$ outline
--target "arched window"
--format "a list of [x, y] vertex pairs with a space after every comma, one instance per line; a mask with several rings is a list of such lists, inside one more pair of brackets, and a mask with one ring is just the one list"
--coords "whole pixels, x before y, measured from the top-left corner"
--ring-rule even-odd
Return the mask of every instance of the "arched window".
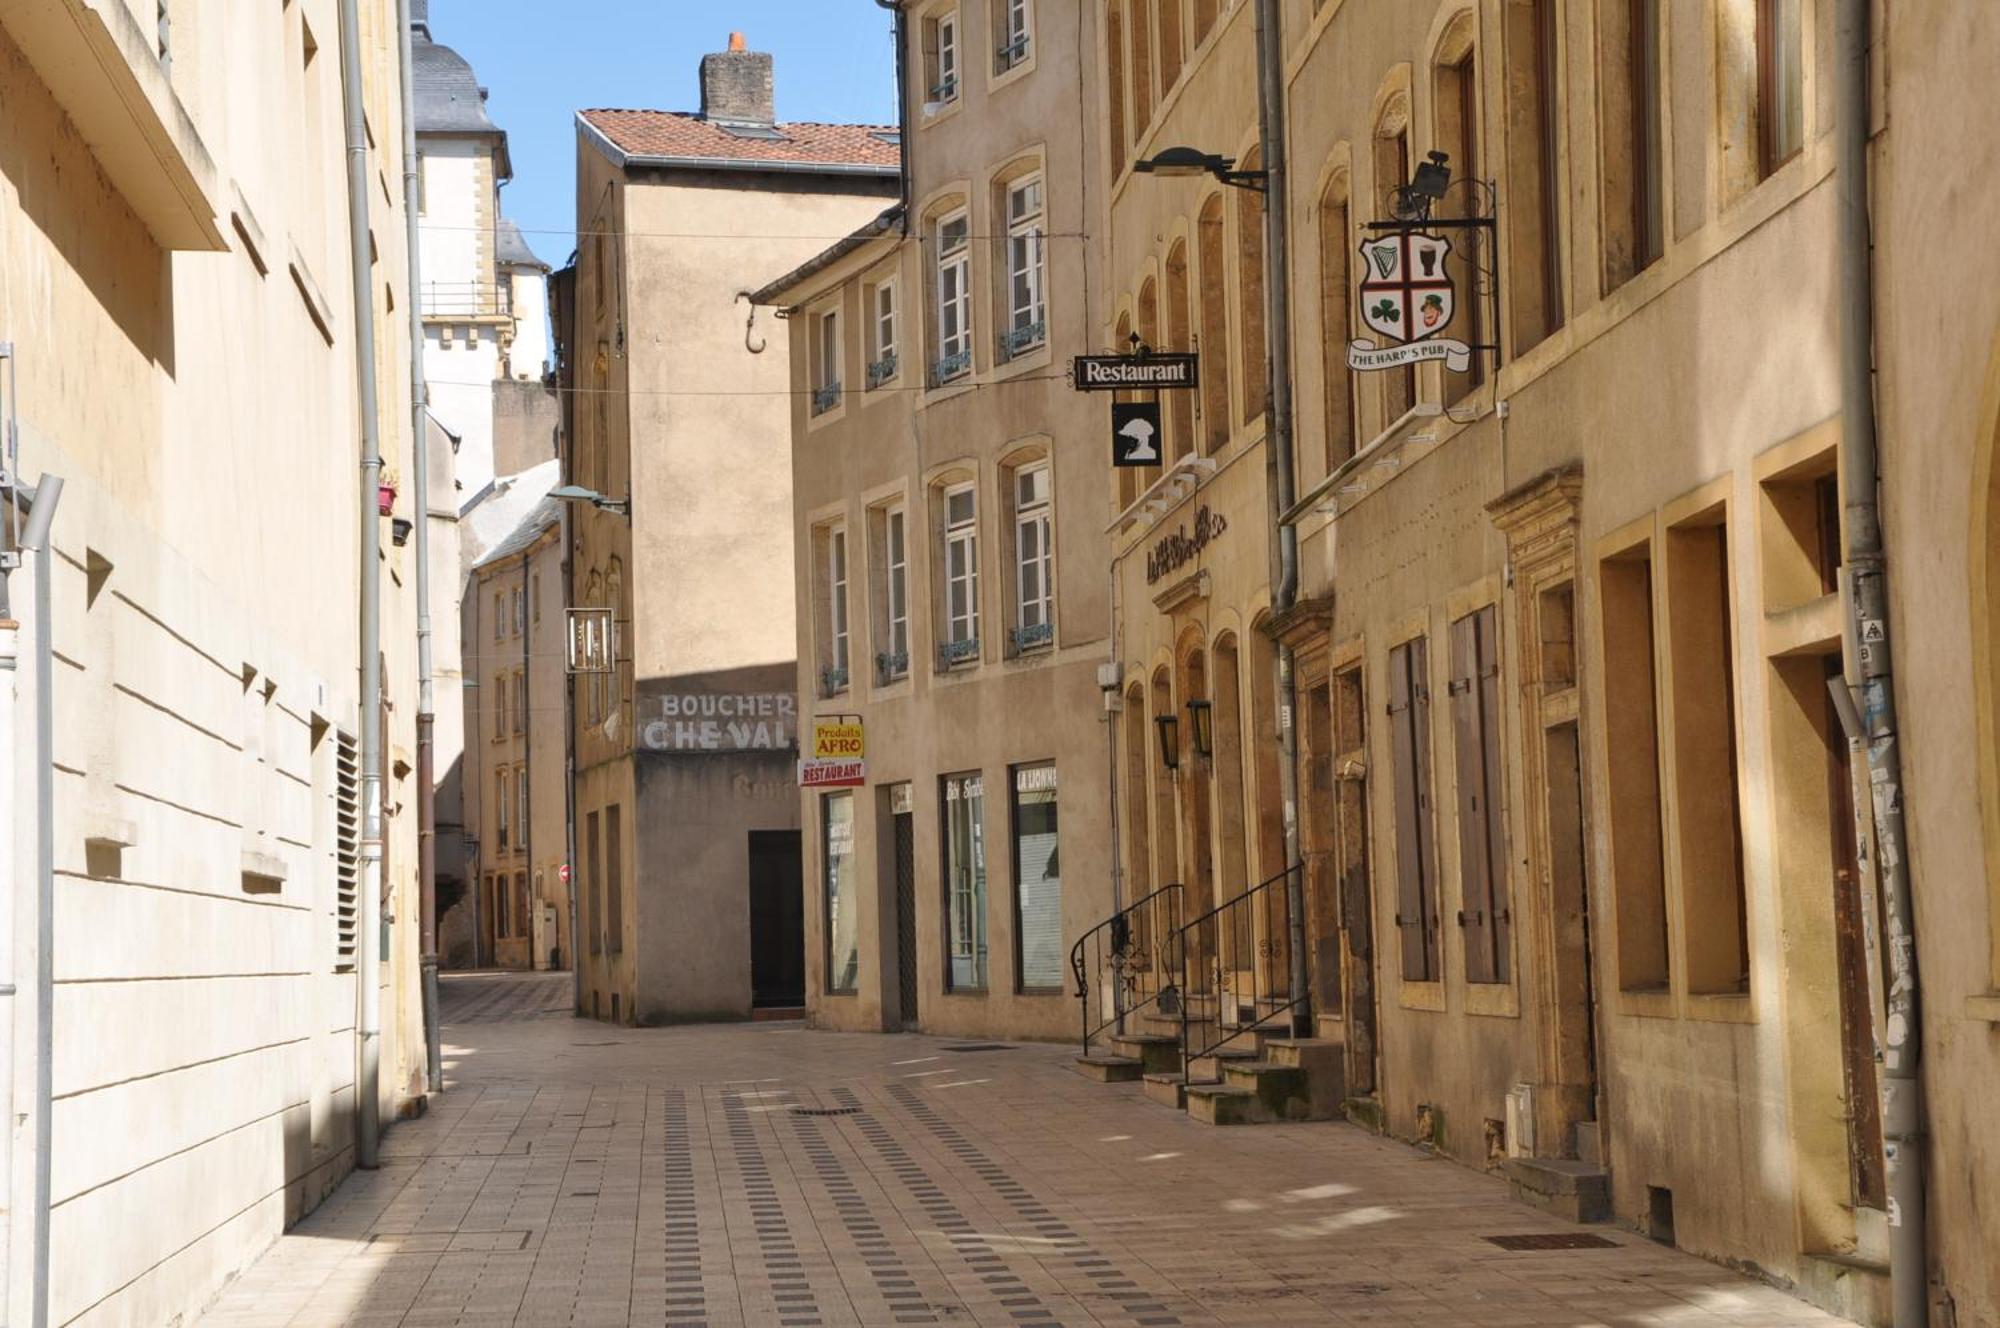
[[1111, 0], [1106, 9], [1107, 89], [1109, 128], [1107, 157], [1110, 177], [1115, 181], [1123, 169], [1129, 153], [1126, 125], [1126, 70], [1123, 11], [1121, 0]]
[[1216, 23], [1224, 4], [1224, 0], [1193, 0], [1193, 20], [1191, 45], [1198, 46], [1205, 40]]
[[1150, 5], [1147, 0], [1133, 0], [1130, 10], [1130, 70], [1133, 134], [1135, 141], [1143, 136], [1152, 118], [1154, 102], [1154, 69], [1152, 46]]
[[[1392, 217], [1395, 192], [1411, 178], [1407, 98], [1398, 98], [1384, 111], [1375, 128], [1372, 150], [1373, 190], [1380, 217]], [[1410, 410], [1415, 400], [1415, 367], [1404, 367], [1370, 374], [1380, 385], [1381, 416], [1378, 430], [1385, 430]]]
[[1157, 0], [1157, 27], [1159, 51], [1160, 85], [1162, 95], [1173, 86], [1179, 75], [1184, 57], [1181, 20], [1181, 0]]
[[1505, 42], [1508, 139], [1508, 282], [1513, 355], [1521, 355], [1563, 325], [1565, 314], [1558, 155], [1560, 140], [1560, 56], [1557, 0], [1515, 0], [1505, 8]]
[[1175, 791], [1172, 777], [1165, 766], [1158, 749], [1160, 727], [1156, 722], [1159, 717], [1175, 714], [1173, 692], [1168, 670], [1162, 665], [1152, 675], [1147, 726], [1150, 730], [1152, 756], [1145, 764], [1150, 774], [1153, 793], [1153, 808], [1155, 880], [1160, 885], [1181, 882], [1177, 843], [1178, 818], [1174, 804]]
[[[1240, 340], [1239, 361], [1242, 373], [1242, 421], [1246, 427], [1264, 415], [1268, 404], [1267, 346], [1265, 336], [1265, 293], [1264, 194], [1259, 190], [1244, 189], [1236, 192], [1238, 272], [1238, 333]], [[1261, 167], [1260, 154], [1254, 149], [1242, 159], [1241, 169], [1254, 171]]]
[[1181, 645], [1179, 667], [1181, 686], [1178, 716], [1182, 751], [1181, 768], [1182, 817], [1186, 831], [1184, 875], [1189, 915], [1207, 911], [1221, 901], [1216, 897], [1211, 840], [1212, 809], [1210, 795], [1212, 757], [1203, 759], [1195, 750], [1190, 702], [1209, 700], [1206, 653], [1199, 627], [1190, 628]]
[[[1162, 348], [1157, 281], [1149, 276], [1141, 286], [1138, 296], [1136, 330], [1143, 344], [1156, 350]], [[1175, 458], [1178, 454], [1179, 440], [1172, 438], [1169, 425], [1169, 437], [1161, 440], [1163, 457]]]
[[[1166, 266], [1165, 299], [1165, 349], [1182, 352], [1192, 350], [1188, 259], [1185, 241], [1177, 241], [1169, 253]], [[1194, 450], [1193, 394], [1187, 391], [1166, 392], [1166, 422], [1171, 441], [1172, 455], [1176, 460]]]
[[[1448, 154], [1455, 186], [1436, 208], [1436, 215], [1448, 218], [1464, 217], [1478, 208], [1482, 192], [1469, 182], [1485, 179], [1482, 147], [1479, 66], [1475, 42], [1477, 17], [1468, 9], [1463, 21], [1454, 24], [1438, 47], [1432, 73], [1436, 148]], [[1452, 249], [1447, 265], [1456, 288], [1456, 309], [1440, 334], [1475, 346], [1486, 340], [1481, 299], [1469, 236], [1462, 235]], [[1443, 372], [1443, 401], [1456, 402], [1482, 382], [1486, 357], [1474, 353], [1470, 373]]]
[[1201, 397], [1204, 422], [1204, 453], [1212, 454], [1225, 446], [1231, 435], [1227, 285], [1225, 276], [1224, 207], [1220, 194], [1209, 196], [1199, 215], [1197, 233], [1200, 294], [1200, 329], [1202, 358]]
[[1121, 721], [1123, 727], [1125, 824], [1124, 867], [1127, 885], [1125, 902], [1132, 903], [1155, 890], [1152, 868], [1152, 835], [1150, 830], [1149, 795], [1151, 769], [1145, 689], [1137, 680], [1129, 688]]
[[1242, 727], [1242, 700], [1238, 644], [1234, 634], [1223, 634], [1214, 645], [1215, 679], [1212, 719], [1216, 814], [1219, 844], [1220, 893], [1225, 900], [1242, 894], [1251, 884], [1244, 833], [1245, 815]]
[[1354, 454], [1356, 443], [1352, 374], [1346, 360], [1348, 345], [1354, 338], [1351, 262], [1355, 249], [1351, 235], [1347, 176], [1343, 174], [1329, 183], [1319, 202], [1321, 343], [1323, 347], [1325, 464], [1329, 474]]

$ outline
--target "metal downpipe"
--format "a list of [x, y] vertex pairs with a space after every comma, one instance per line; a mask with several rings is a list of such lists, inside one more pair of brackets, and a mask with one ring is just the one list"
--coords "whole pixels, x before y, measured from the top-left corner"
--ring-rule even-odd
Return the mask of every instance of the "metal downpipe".
[[403, 189], [407, 231], [409, 308], [411, 329], [412, 499], [415, 510], [415, 578], [419, 688], [417, 735], [418, 866], [420, 899], [420, 960], [428, 1093], [443, 1092], [439, 1011], [436, 889], [435, 710], [429, 550], [429, 451], [427, 421], [428, 394], [424, 366], [425, 335], [421, 304], [418, 154], [414, 110], [410, 0], [398, 0], [401, 112], [403, 123]]
[[1857, 688], [1868, 766], [1885, 926], [1885, 964], [1888, 980], [1884, 1026], [1883, 1126], [1889, 1213], [1892, 1301], [1896, 1328], [1923, 1328], [1928, 1319], [1928, 1264], [1924, 1162], [1925, 1118], [1921, 1081], [1921, 1009], [1914, 937], [1912, 891], [1905, 834], [1907, 788], [1901, 767], [1886, 562], [1879, 510], [1878, 454], [1873, 391], [1874, 312], [1868, 154], [1871, 127], [1868, 0], [1837, 0], [1835, 94], [1837, 247], [1839, 256], [1841, 429], [1840, 461], [1845, 499], [1845, 572], [1851, 586], [1851, 642], [1858, 646], [1846, 661], [1846, 682]]
[[[1272, 612], [1281, 618], [1295, 603], [1298, 580], [1296, 531], [1282, 517], [1293, 505], [1294, 482], [1288, 208], [1284, 74], [1280, 0], [1257, 0], [1255, 15], [1259, 92], [1260, 155], [1265, 177], [1266, 324], [1267, 358], [1266, 473], [1272, 541]], [[1312, 1027], [1304, 930], [1305, 904], [1298, 821], [1295, 669], [1290, 646], [1276, 640], [1279, 765], [1287, 881], [1288, 934], [1294, 1035], [1309, 1037]]]
[[37, 925], [35, 1121], [32, 1322], [35, 1328], [48, 1328], [51, 1271], [53, 1054], [54, 810], [53, 601], [52, 580], [53, 541], [51, 527], [65, 481], [44, 472], [37, 486], [22, 544], [36, 550], [34, 580], [36, 688]]
[[349, 242], [361, 449], [360, 468], [359, 608], [361, 795], [362, 812], [357, 951], [358, 1024], [355, 1141], [357, 1167], [374, 1170], [379, 1164], [380, 956], [383, 874], [383, 770], [380, 547], [381, 537], [377, 500], [381, 468], [374, 315], [370, 262], [367, 150], [358, 0], [339, 0], [349, 219]]

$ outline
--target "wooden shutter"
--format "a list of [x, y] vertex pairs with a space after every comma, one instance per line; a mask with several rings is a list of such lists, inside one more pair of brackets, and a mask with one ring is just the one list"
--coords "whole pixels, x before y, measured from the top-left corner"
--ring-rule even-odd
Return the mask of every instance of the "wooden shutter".
[[1419, 637], [1409, 643], [1410, 661], [1411, 727], [1414, 764], [1420, 875], [1418, 897], [1424, 955], [1424, 975], [1428, 981], [1441, 979], [1434, 808], [1432, 802], [1434, 779], [1431, 764], [1431, 726], [1427, 639]]
[[1469, 983], [1493, 982], [1491, 923], [1491, 874], [1484, 815], [1487, 804], [1483, 734], [1480, 717], [1477, 617], [1467, 616], [1451, 625], [1451, 674], [1448, 686], [1454, 735], [1456, 774], [1456, 822], [1460, 859], [1460, 895], [1457, 922], [1462, 934], [1464, 974]]
[[1479, 694], [1486, 797], [1484, 825], [1489, 867], [1490, 933], [1493, 950], [1493, 981], [1504, 982], [1510, 979], [1511, 923], [1507, 838], [1504, 814], [1502, 760], [1502, 718], [1499, 683], [1500, 673], [1497, 611], [1490, 605], [1474, 616], [1477, 624]]
[[1398, 896], [1396, 920], [1402, 944], [1402, 974], [1408, 980], [1431, 980], [1435, 975], [1435, 921], [1429, 893], [1434, 855], [1429, 822], [1428, 769], [1425, 751], [1428, 731], [1428, 703], [1422, 682], [1427, 654], [1424, 640], [1419, 638], [1391, 649], [1389, 718], [1392, 737]]

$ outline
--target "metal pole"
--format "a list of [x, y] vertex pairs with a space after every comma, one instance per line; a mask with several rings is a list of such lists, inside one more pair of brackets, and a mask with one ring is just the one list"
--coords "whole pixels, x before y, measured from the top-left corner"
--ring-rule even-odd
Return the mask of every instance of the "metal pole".
[[443, 1091], [439, 1011], [436, 890], [435, 710], [429, 550], [429, 438], [427, 426], [427, 382], [424, 369], [425, 335], [420, 295], [421, 287], [418, 157], [414, 109], [410, 0], [398, 0], [401, 112], [404, 131], [403, 191], [407, 230], [409, 311], [411, 328], [412, 498], [415, 515], [415, 580], [419, 696], [417, 717], [418, 853], [422, 1003], [426, 1042], [427, 1092]]
[[63, 487], [63, 479], [45, 473], [39, 481], [22, 542], [36, 550], [34, 596], [35, 600], [37, 839], [37, 970], [36, 1145], [34, 1183], [34, 1265], [32, 1316], [33, 1328], [48, 1328], [51, 1259], [53, 939], [54, 891], [54, 755], [52, 562], [54, 555], [51, 527]]
[[[1267, 357], [1266, 476], [1272, 528], [1272, 612], [1281, 615], [1294, 604], [1298, 581], [1296, 531], [1282, 516], [1292, 507], [1295, 484], [1293, 456], [1292, 341], [1289, 278], [1288, 181], [1285, 146], [1284, 66], [1280, 0], [1256, 0], [1255, 23], [1258, 56], [1260, 153], [1265, 176], [1266, 324]], [[1291, 648], [1281, 641], [1276, 643], [1279, 762], [1289, 921], [1290, 983], [1294, 1035], [1310, 1036], [1312, 1025], [1304, 928], [1305, 904], [1298, 831], [1294, 668]]]
[[26, 802], [15, 794], [16, 756], [22, 749], [17, 738], [19, 624], [14, 617], [9, 576], [20, 564], [20, 498], [17, 475], [13, 346], [0, 342], [0, 357], [6, 360], [9, 379], [6, 398], [8, 414], [0, 440], [0, 825], [6, 826], [5, 843], [0, 845], [0, 997], [5, 999], [0, 1008], [0, 1323], [6, 1322], [11, 1302], [14, 1213], [16, 1206], [13, 1161], [16, 1114], [15, 1108], [16, 924], [19, 882], [15, 846], [25, 838]]
[[1845, 557], [1857, 658], [1846, 660], [1848, 681], [1857, 686], [1865, 736], [1885, 924], [1888, 985], [1884, 1040], [1883, 1119], [1889, 1212], [1892, 1301], [1896, 1328], [1922, 1328], [1928, 1317], [1925, 1179], [1923, 1165], [1925, 1118], [1920, 1079], [1921, 1011], [1913, 925], [1912, 889], [1905, 838], [1906, 786], [1901, 768], [1884, 542], [1880, 523], [1877, 442], [1873, 395], [1873, 306], [1868, 161], [1870, 132], [1868, 0], [1837, 0], [1835, 89], [1837, 242], [1840, 280], [1842, 425], [1840, 455], [1845, 501]]
[[[579, 925], [580, 874], [576, 868], [577, 859], [575, 813], [575, 676], [566, 666], [563, 693], [565, 745], [564, 797], [565, 801], [565, 886], [569, 924], [569, 954], [572, 983], [573, 1014], [580, 1016], [584, 1013], [582, 963], [583, 941]], [[561, 567], [562, 607], [565, 630], [565, 653], [568, 649], [569, 609], [571, 600], [572, 552], [571, 504], [563, 503], [560, 510], [562, 549]], [[571, 442], [565, 435], [566, 448]]]
[[367, 147], [358, 0], [339, 0], [354, 330], [361, 440], [360, 489], [360, 719], [362, 828], [359, 849], [357, 984], [359, 997], [356, 1102], [356, 1166], [369, 1170], [379, 1166], [380, 960], [383, 842], [382, 667], [380, 645], [380, 519], [376, 503], [382, 466], [375, 363], [375, 331], [370, 259]]

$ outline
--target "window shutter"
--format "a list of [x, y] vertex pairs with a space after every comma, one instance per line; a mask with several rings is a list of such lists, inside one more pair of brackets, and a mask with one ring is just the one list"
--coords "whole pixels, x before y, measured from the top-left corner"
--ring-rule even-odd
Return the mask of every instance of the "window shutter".
[[1430, 979], [1428, 932], [1425, 903], [1425, 842], [1421, 769], [1418, 756], [1417, 705], [1413, 684], [1413, 658], [1422, 656], [1422, 643], [1420, 639], [1390, 650], [1390, 699], [1388, 707], [1393, 749], [1394, 816], [1396, 833], [1398, 902], [1395, 919], [1401, 940], [1403, 978], [1411, 980]]
[[1490, 868], [1489, 889], [1491, 941], [1493, 949], [1493, 981], [1509, 981], [1511, 945], [1511, 898], [1509, 888], [1508, 854], [1503, 804], [1502, 735], [1500, 692], [1500, 655], [1495, 607], [1489, 606], [1478, 613], [1478, 674], [1486, 791], [1485, 828]]
[[1431, 726], [1427, 639], [1420, 637], [1409, 643], [1412, 748], [1414, 755], [1416, 822], [1419, 856], [1418, 906], [1421, 914], [1425, 980], [1437, 980], [1442, 976], [1439, 955], [1439, 930], [1434, 808], [1432, 803]]
[[1460, 895], [1457, 921], [1462, 933], [1464, 974], [1467, 982], [1484, 983], [1495, 981], [1492, 934], [1492, 875], [1487, 828], [1488, 805], [1485, 732], [1482, 721], [1479, 624], [1477, 614], [1456, 620], [1451, 627], [1451, 671], [1449, 689], [1456, 762], [1456, 823], [1460, 856]]

